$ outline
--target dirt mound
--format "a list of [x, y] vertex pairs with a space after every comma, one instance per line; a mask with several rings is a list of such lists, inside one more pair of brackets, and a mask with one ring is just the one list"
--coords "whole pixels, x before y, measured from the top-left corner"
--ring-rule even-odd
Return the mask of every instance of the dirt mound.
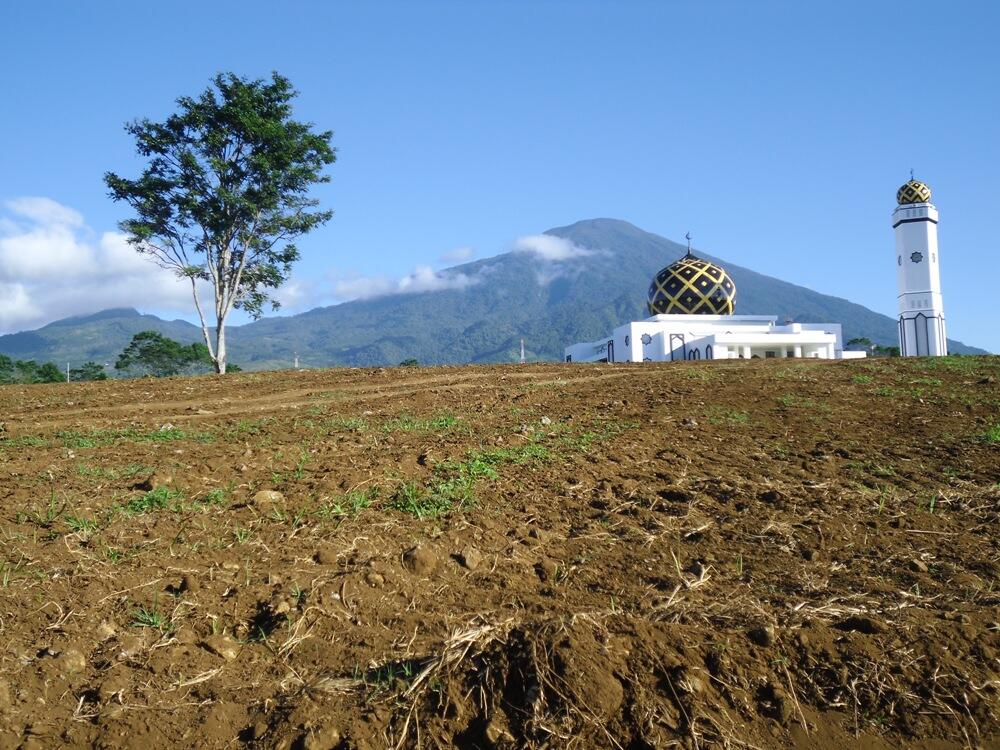
[[141, 381], [0, 388], [0, 509], [4, 524], [0, 544], [0, 747], [521, 748], [997, 747], [1000, 682], [1000, 389], [997, 357], [932, 360], [709, 362], [650, 365], [336, 370]]

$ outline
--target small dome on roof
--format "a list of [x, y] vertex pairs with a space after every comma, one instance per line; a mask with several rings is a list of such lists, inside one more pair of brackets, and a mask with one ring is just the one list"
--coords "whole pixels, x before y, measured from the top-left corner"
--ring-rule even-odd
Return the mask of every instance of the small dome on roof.
[[897, 190], [897, 201], [899, 205], [930, 202], [931, 198], [931, 191], [928, 185], [915, 179], [911, 179]]

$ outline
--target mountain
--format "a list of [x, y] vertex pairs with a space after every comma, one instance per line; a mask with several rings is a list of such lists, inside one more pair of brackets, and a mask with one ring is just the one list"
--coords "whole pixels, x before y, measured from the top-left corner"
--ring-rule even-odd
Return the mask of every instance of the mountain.
[[[519, 354], [520, 338], [524, 338], [530, 359], [561, 359], [565, 345], [601, 338], [622, 322], [646, 317], [645, 296], [648, 281], [660, 268], [684, 254], [685, 247], [617, 219], [593, 219], [550, 230], [545, 234], [568, 241], [551, 260], [536, 252], [516, 251], [454, 267], [442, 273], [445, 289], [420, 293], [391, 295], [319, 308], [293, 316], [268, 318], [230, 329], [231, 360], [250, 370], [289, 366], [296, 351], [303, 365], [390, 365], [412, 357], [424, 364], [513, 361]], [[95, 315], [61, 320], [31, 332], [0, 336], [0, 352], [15, 357], [62, 362], [113, 361], [135, 332], [152, 328], [185, 343], [199, 340], [199, 328], [183, 321], [167, 321], [132, 310], [108, 310]], [[699, 253], [725, 266], [737, 285], [737, 314], [770, 314], [803, 322], [841, 322], [846, 338], [866, 337], [879, 344], [895, 345], [897, 337], [896, 320], [844, 299], [823, 294]], [[949, 350], [963, 354], [987, 353], [950, 339]]]
[[90, 315], [70, 317], [56, 321], [36, 330], [0, 336], [0, 352], [16, 359], [30, 359], [77, 365], [86, 361], [113, 364], [119, 354], [131, 340], [134, 334], [146, 330], [155, 330], [184, 343], [201, 340], [201, 328], [181, 320], [166, 321], [154, 315], [142, 314], [131, 308], [112, 308]]

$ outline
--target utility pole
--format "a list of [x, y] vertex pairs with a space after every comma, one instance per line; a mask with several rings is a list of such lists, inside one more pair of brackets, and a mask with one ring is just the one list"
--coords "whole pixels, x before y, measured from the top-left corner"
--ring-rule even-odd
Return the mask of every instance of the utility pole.
[[526, 361], [524, 340], [523, 337], [520, 341], [520, 364], [524, 365]]
[[299, 357], [297, 353], [298, 352], [294, 352], [294, 369], [298, 370], [299, 368]]
[[67, 362], [66, 367], [66, 381], [70, 383], [70, 364], [71, 363]]

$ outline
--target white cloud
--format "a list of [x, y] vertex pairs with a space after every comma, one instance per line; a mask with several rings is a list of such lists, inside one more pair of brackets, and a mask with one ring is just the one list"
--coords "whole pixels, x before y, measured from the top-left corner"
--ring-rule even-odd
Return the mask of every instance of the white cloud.
[[470, 260], [475, 255], [474, 250], [470, 247], [460, 247], [444, 253], [440, 256], [440, 261], [446, 263], [458, 263]]
[[560, 262], [594, 254], [594, 251], [578, 246], [570, 240], [552, 235], [541, 234], [520, 237], [514, 243], [513, 248], [514, 252], [520, 252], [531, 253], [543, 260], [551, 262]]
[[384, 276], [367, 277], [359, 275], [355, 275], [333, 280], [334, 295], [341, 300], [365, 299], [394, 294], [420, 293], [453, 289], [462, 289], [478, 282], [478, 278], [461, 273], [436, 272], [430, 266], [419, 266], [410, 273], [400, 278]]
[[114, 307], [137, 307], [176, 311], [189, 315], [193, 312], [189, 282], [175, 277], [135, 251], [119, 232], [106, 232], [98, 236], [86, 226], [80, 213], [46, 198], [33, 197], [14, 200], [4, 204], [9, 216], [0, 218], [0, 333], [30, 329], [67, 316], [87, 314]]
[[55, 201], [45, 197], [29, 197], [15, 199], [7, 202], [6, 207], [14, 214], [44, 225], [64, 225], [70, 227], [81, 227], [84, 219], [80, 213]]

